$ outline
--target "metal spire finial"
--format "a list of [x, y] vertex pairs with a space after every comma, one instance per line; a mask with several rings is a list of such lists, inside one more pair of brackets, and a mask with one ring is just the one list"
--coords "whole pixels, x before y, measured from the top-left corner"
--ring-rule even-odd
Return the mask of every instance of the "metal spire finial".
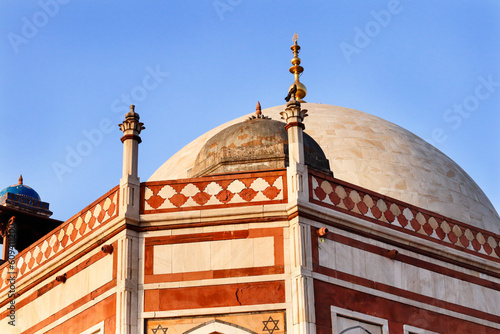
[[292, 39], [295, 44], [290, 47], [293, 52], [294, 56], [291, 61], [292, 65], [289, 70], [293, 75], [295, 79], [291, 86], [290, 85], [288, 92], [288, 96], [284, 99], [288, 102], [292, 97], [296, 100], [300, 102], [306, 102], [302, 100], [307, 95], [307, 90], [304, 84], [301, 83], [299, 78], [302, 73], [304, 69], [301, 65], [301, 60], [298, 56], [300, 47], [297, 43], [299, 35], [295, 33]]

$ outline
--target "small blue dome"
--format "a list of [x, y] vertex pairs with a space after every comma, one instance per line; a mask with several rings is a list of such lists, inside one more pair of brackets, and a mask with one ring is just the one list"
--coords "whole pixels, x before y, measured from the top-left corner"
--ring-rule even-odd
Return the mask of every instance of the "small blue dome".
[[30, 187], [23, 184], [22, 183], [22, 176], [21, 176], [18, 184], [7, 187], [0, 192], [0, 197], [4, 196], [7, 193], [11, 193], [28, 197], [41, 201], [41, 199], [37, 192]]
[[39, 201], [41, 200], [41, 199], [37, 192], [28, 186], [22, 185], [13, 185], [6, 188], [0, 192], [0, 197], [6, 194], [7, 192], [25, 196], [33, 198]]

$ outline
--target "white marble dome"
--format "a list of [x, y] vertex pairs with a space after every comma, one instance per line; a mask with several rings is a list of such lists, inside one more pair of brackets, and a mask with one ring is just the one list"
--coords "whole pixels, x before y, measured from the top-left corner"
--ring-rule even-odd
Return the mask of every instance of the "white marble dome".
[[[440, 151], [412, 133], [386, 120], [355, 110], [336, 106], [312, 103], [303, 103], [302, 108], [310, 110], [304, 122], [306, 126], [305, 132], [318, 142], [330, 162], [330, 166], [336, 178], [340, 179], [371, 190], [480, 228], [500, 234], [500, 218], [489, 200], [476, 183], [452, 160]], [[188, 172], [193, 166], [198, 153], [206, 141], [223, 129], [247, 119], [249, 115], [245, 115], [215, 128], [202, 135], [187, 145], [169, 159], [150, 177], [148, 181], [187, 178]], [[286, 107], [282, 105], [262, 110], [263, 114], [275, 120], [280, 120], [280, 113]]]

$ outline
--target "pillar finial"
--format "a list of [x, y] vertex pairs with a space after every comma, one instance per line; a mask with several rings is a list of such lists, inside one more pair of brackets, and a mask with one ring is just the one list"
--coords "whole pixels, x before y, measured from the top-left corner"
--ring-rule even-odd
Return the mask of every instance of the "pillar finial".
[[298, 35], [299, 34], [295, 33], [292, 39], [294, 43], [291, 47], [294, 56], [291, 61], [292, 65], [289, 70], [294, 76], [294, 82], [289, 88], [288, 96], [284, 99], [288, 102], [291, 98], [300, 102], [306, 102], [302, 99], [307, 95], [307, 90], [304, 84], [300, 82], [299, 76], [303, 73], [304, 69], [301, 65], [301, 60], [298, 56], [300, 48], [297, 42], [298, 40]]
[[257, 115], [261, 115], [262, 114], [260, 101], [258, 101], [256, 107], [256, 113]]
[[140, 118], [139, 114], [135, 112], [135, 105], [130, 105], [130, 110], [125, 116], [124, 122], [120, 123], [119, 126], [122, 131], [124, 135], [121, 139], [122, 143], [127, 139], [131, 138], [138, 141], [139, 144], [142, 141], [139, 135], [145, 128], [143, 123], [139, 122]]
[[23, 178], [21, 173], [18, 181], [18, 184], [21, 185], [23, 184]]

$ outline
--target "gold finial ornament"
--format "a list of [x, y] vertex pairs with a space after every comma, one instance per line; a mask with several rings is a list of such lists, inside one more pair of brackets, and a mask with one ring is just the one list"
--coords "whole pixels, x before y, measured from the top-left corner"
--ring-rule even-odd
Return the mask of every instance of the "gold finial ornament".
[[18, 181], [18, 184], [21, 185], [23, 184], [23, 179], [22, 174], [21, 174]]
[[261, 115], [262, 113], [261, 108], [260, 101], [258, 101], [256, 107], [256, 113], [257, 115]]
[[300, 47], [297, 43], [299, 35], [295, 33], [292, 39], [295, 44], [290, 47], [293, 52], [294, 56], [291, 61], [292, 65], [289, 70], [294, 76], [295, 80], [293, 84], [289, 87], [289, 91], [294, 88], [294, 85], [296, 85], [297, 89], [295, 96], [298, 101], [304, 103], [303, 98], [307, 95], [307, 90], [304, 84], [301, 83], [299, 78], [304, 69], [301, 65], [300, 67], [301, 60], [298, 56], [299, 51]]

